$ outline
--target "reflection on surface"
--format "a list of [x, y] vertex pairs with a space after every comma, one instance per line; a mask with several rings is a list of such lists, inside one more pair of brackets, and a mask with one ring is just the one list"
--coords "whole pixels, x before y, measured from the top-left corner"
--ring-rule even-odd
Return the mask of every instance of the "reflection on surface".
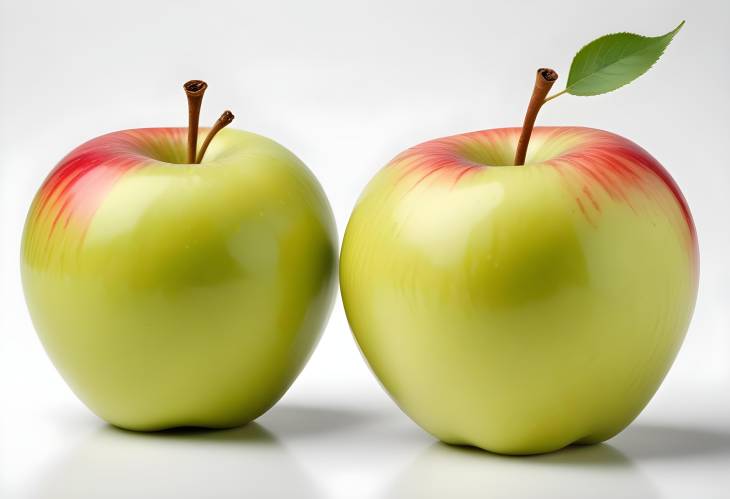
[[[435, 443], [423, 447], [426, 435], [395, 412], [375, 411], [366, 407], [335, 407], [279, 404], [256, 422], [238, 429], [218, 431], [188, 429], [155, 433], [132, 433], [104, 425], [55, 459], [40, 474], [29, 476], [22, 497], [63, 499], [204, 498], [345, 498], [357, 493], [358, 497], [383, 496], [394, 499], [537, 497], [583, 498], [657, 498], [658, 491], [677, 490], [680, 498], [688, 490], [706, 498], [702, 491], [713, 490], [713, 477], [723, 478], [730, 453], [730, 431], [635, 423], [608, 444], [569, 448], [550, 454], [522, 457], [500, 456], [476, 449]], [[677, 473], [677, 465], [689, 461], [716, 465], [702, 468], [702, 475]], [[72, 433], [90, 427], [85, 419], [81, 428], [64, 421], [63, 430]], [[287, 448], [294, 449], [309, 471], [305, 471]], [[326, 485], [328, 497], [314, 483]], [[400, 470], [392, 481], [389, 473]]]
[[[689, 458], [714, 458], [730, 455], [730, 430], [722, 431], [699, 427], [688, 427], [635, 423], [608, 444], [569, 447], [555, 453], [522, 457], [499, 456], [475, 448], [450, 446], [440, 443], [434, 443], [396, 478], [386, 495], [395, 499], [462, 497], [508, 497], [615, 498], [622, 497], [651, 498], [659, 495], [652, 479], [652, 467], [644, 467], [646, 463], [668, 460], [684, 461]], [[672, 477], [660, 472], [655, 479], [671, 482]]]
[[434, 443], [398, 476], [386, 494], [388, 498], [401, 499], [416, 498], [420, 499], [457, 497], [461, 498], [546, 497], [572, 498], [621, 497], [652, 498], [658, 495], [653, 485], [624, 454], [605, 444], [590, 446], [570, 447], [558, 452], [534, 456], [513, 457], [491, 454], [475, 448], [450, 446], [442, 443]]
[[65, 456], [61, 456], [31, 487], [30, 497], [62, 499], [102, 498], [107, 499], [145, 497], [158, 499], [266, 497], [317, 497], [312, 482], [292, 457], [273, 435], [254, 422], [244, 427], [220, 431], [184, 429], [154, 433], [134, 433], [107, 426], [102, 427]]

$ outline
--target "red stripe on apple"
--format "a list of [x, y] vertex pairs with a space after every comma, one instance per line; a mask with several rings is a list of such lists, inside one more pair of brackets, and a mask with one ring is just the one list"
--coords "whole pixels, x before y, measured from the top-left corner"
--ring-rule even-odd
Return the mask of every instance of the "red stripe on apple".
[[[681, 210], [692, 239], [696, 241], [696, 229], [686, 201], [676, 183], [660, 163], [641, 147], [629, 140], [610, 132], [584, 127], [536, 127], [533, 133], [533, 142], [538, 150], [542, 145], [564, 139], [572, 139], [572, 145], [537, 163], [529, 162], [526, 166], [551, 166], [557, 168], [574, 168], [590, 178], [592, 184], [598, 184], [613, 200], [624, 202], [631, 206], [626, 190], [630, 188], [636, 188], [649, 195], [644, 185], [644, 176], [636, 169], [653, 174], [661, 180], [672, 193]], [[388, 166], [400, 170], [400, 179], [416, 175], [414, 186], [437, 171], [453, 175], [455, 184], [471, 171], [499, 167], [511, 166], [511, 161], [521, 128], [501, 128], [445, 137], [425, 142], [410, 148], [397, 156]], [[490, 157], [495, 160], [492, 164], [476, 160], [472, 152], [480, 147], [489, 152], [483, 159]], [[589, 186], [584, 185], [582, 191], [596, 210], [600, 212], [601, 208]], [[539, 151], [533, 156], [541, 156]]]
[[83, 230], [87, 227], [105, 196], [118, 180], [128, 171], [145, 166], [156, 159], [153, 151], [171, 144], [179, 144], [184, 147], [186, 130], [182, 128], [152, 128], [148, 129], [125, 130], [108, 134], [93, 139], [83, 144], [64, 157], [48, 176], [38, 194], [37, 206], [33, 212], [32, 218], [35, 223], [47, 219], [52, 220], [46, 237], [50, 238], [62, 220], [65, 228], [72, 221]]

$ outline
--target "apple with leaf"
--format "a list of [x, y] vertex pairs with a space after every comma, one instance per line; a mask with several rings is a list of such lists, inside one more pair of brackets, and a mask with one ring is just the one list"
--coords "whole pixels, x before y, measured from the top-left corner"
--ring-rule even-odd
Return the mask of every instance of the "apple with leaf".
[[607, 440], [627, 426], [650, 400], [673, 362], [691, 320], [698, 285], [698, 246], [692, 216], [680, 189], [660, 163], [640, 146], [614, 133], [584, 127], [533, 127], [540, 107], [561, 95], [592, 96], [612, 91], [639, 77], [657, 61], [684, 23], [663, 36], [647, 37], [626, 33], [606, 35], [581, 48], [572, 62], [564, 91], [547, 96], [558, 76], [552, 69], [539, 69], [523, 126], [474, 132], [427, 141], [403, 151], [373, 178], [359, 199], [347, 227], [341, 253], [340, 278], [343, 301], [351, 329], [369, 365], [397, 404], [419, 425], [444, 442], [477, 446], [497, 453], [526, 454], [549, 452], [575, 443], [586, 444]]

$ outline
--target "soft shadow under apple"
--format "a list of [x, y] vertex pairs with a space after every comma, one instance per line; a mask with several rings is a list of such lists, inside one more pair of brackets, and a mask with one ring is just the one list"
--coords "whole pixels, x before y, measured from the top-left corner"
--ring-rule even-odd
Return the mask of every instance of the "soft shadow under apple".
[[573, 446], [554, 453], [531, 456], [507, 456], [492, 454], [475, 448], [451, 446], [438, 442], [430, 446], [397, 476], [385, 494], [387, 498], [410, 499], [422, 499], [451, 497], [468, 498], [536, 497], [593, 498], [639, 497], [648, 499], [659, 495], [651, 482], [630, 459], [610, 445]]
[[637, 423], [630, 426], [610, 442], [633, 460], [640, 462], [660, 460], [685, 459], [695, 457], [730, 456], [730, 425], [726, 430], [668, 425]]
[[291, 497], [312, 498], [319, 496], [312, 481], [296, 460], [272, 434], [256, 422], [243, 427], [229, 430], [178, 429], [154, 433], [136, 433], [103, 426], [80, 444], [53, 462], [42, 476], [29, 486], [29, 496], [34, 498], [73, 499], [126, 499], [134, 497], [175, 498]]
[[387, 414], [365, 407], [322, 406], [290, 404], [277, 405], [257, 420], [264, 427], [284, 440], [299, 438], [319, 438], [327, 434], [332, 434], [354, 430], [376, 424], [387, 418]]
[[522, 497], [605, 498], [627, 497], [648, 498], [660, 496], [652, 476], [652, 467], [644, 465], [661, 460], [685, 460], [689, 458], [712, 458], [730, 455], [730, 432], [716, 429], [640, 423], [635, 423], [608, 443], [590, 446], [572, 446], [557, 452], [533, 456], [515, 457], [495, 455], [475, 448], [450, 446], [442, 443], [434, 443], [412, 462], [393, 482], [385, 496], [402, 499], [415, 498], [421, 499], [451, 497]]

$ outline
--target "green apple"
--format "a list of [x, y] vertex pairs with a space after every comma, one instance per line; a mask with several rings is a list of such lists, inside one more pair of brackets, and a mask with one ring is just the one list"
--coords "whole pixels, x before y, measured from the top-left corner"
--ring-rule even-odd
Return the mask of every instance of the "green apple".
[[630, 423], [652, 397], [673, 361], [687, 329], [696, 298], [698, 271], [697, 239], [689, 209], [675, 182], [656, 160], [633, 142], [608, 132], [580, 127], [535, 128], [525, 166], [513, 166], [520, 128], [496, 129], [427, 141], [400, 154], [374, 177], [357, 203], [345, 233], [340, 266], [341, 291], [349, 323], [369, 365], [398, 405], [420, 426], [446, 443], [474, 445], [498, 453], [525, 454], [552, 451], [573, 443], [596, 443], [610, 438]]
[[114, 425], [134, 430], [156, 430], [179, 426], [230, 427], [252, 421], [276, 402], [297, 376], [317, 342], [332, 304], [336, 270], [336, 231], [332, 212], [318, 181], [295, 155], [271, 140], [252, 133], [225, 128], [216, 136], [200, 165], [186, 160], [186, 128], [124, 130], [93, 139], [67, 155], [45, 181], [31, 206], [24, 231], [22, 249], [22, 278], [29, 311], [46, 351], [72, 389], [96, 414]]

